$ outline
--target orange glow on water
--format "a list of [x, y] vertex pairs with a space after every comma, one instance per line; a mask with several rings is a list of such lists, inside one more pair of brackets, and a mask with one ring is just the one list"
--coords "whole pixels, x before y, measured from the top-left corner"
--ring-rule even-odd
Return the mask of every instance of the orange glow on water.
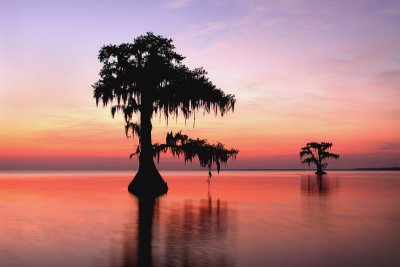
[[151, 243], [154, 249], [151, 259], [154, 264], [159, 266], [172, 261], [176, 264], [187, 259], [192, 267], [201, 263], [217, 267], [219, 261], [235, 263], [235, 266], [264, 266], [281, 264], [303, 266], [343, 266], [353, 264], [360, 266], [374, 266], [383, 261], [391, 263], [398, 259], [397, 247], [400, 234], [397, 221], [400, 184], [397, 172], [332, 172], [320, 183], [314, 175], [304, 172], [226, 172], [212, 178], [210, 187], [203, 172], [164, 172], [164, 177], [170, 188], [167, 194], [155, 202], [152, 223], [138, 208], [138, 200], [125, 190], [133, 173], [103, 173], [99, 172], [79, 173], [36, 172], [32, 173], [0, 173], [0, 206], [1, 226], [0, 239], [2, 264], [9, 266], [39, 265], [44, 266], [66, 265], [85, 266], [133, 265], [139, 260], [149, 260], [138, 254], [138, 249], [146, 254], [146, 233], [138, 233], [139, 229], [149, 231], [139, 225], [142, 219], [152, 226]]

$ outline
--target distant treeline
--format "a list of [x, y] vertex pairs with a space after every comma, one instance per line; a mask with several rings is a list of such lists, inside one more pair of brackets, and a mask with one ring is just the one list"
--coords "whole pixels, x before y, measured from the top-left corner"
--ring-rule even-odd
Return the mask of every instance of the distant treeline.
[[400, 170], [400, 167], [381, 167], [377, 168], [355, 168], [355, 170], [382, 170], [386, 171], [385, 170], [389, 171], [396, 170]]

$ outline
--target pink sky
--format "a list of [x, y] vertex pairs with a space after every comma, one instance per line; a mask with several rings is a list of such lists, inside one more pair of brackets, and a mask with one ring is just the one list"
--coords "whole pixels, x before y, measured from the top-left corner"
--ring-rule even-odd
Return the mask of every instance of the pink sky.
[[[111, 119], [109, 108], [96, 108], [91, 86], [98, 78], [100, 67], [97, 57], [98, 51], [103, 44], [129, 42], [139, 35], [151, 31], [173, 39], [178, 53], [186, 56], [184, 63], [190, 67], [203, 66], [209, 73], [210, 79], [226, 92], [235, 94], [237, 99], [236, 111], [222, 118], [211, 115], [197, 116], [195, 128], [192, 120], [166, 123], [163, 119], [154, 118], [153, 139], [161, 142], [168, 130], [181, 130], [193, 137], [207, 138], [211, 142], [219, 141], [240, 150], [237, 161], [227, 165], [233, 168], [300, 168], [298, 152], [308, 141], [327, 141], [335, 143], [332, 151], [342, 155], [341, 160], [329, 162], [332, 168], [376, 167], [400, 166], [400, 5], [398, 1], [262, 1], [243, 0], [229, 1], [174, 0], [139, 3], [132, 1], [56, 1], [8, 1], [0, 4], [0, 149], [0, 169], [118, 169], [135, 168], [137, 162], [128, 158], [138, 140], [127, 140], [124, 134], [122, 118]], [[160, 169], [185, 169], [184, 161], [163, 156]], [[190, 168], [199, 168], [194, 163]]]

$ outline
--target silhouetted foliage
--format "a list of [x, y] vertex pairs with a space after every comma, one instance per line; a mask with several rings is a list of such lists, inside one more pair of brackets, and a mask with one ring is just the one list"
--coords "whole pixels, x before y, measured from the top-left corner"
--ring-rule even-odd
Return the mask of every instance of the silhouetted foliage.
[[190, 162], [196, 157], [198, 158], [201, 166], [204, 167], [208, 167], [209, 172], [209, 176], [211, 176], [211, 168], [214, 162], [219, 174], [221, 163], [227, 163], [229, 158], [236, 158], [236, 156], [239, 151], [235, 149], [225, 149], [224, 145], [218, 142], [217, 144], [210, 144], [204, 139], [192, 139], [185, 135], [180, 132], [174, 134], [171, 132], [167, 134], [167, 135], [165, 144], [157, 144], [157, 143], [153, 145], [153, 156], [157, 158], [159, 162], [160, 152], [166, 153], [169, 149], [173, 155], [178, 157], [183, 154], [185, 162], [190, 161]]
[[311, 163], [316, 165], [317, 169], [316, 175], [317, 174], [321, 175], [326, 173], [322, 170], [325, 169], [328, 165], [329, 164], [323, 161], [326, 159], [333, 158], [338, 160], [339, 156], [338, 154], [334, 154], [327, 151], [325, 151], [329, 149], [332, 147], [332, 143], [324, 142], [319, 143], [315, 142], [309, 142], [311, 143], [307, 143], [305, 147], [301, 148], [300, 155], [300, 159], [304, 159], [300, 162], [305, 163], [307, 163], [310, 167]]
[[[179, 113], [183, 114], [185, 120], [192, 116], [201, 108], [208, 113], [213, 112], [222, 116], [227, 112], [234, 110], [235, 100], [234, 95], [226, 94], [215, 86], [206, 76], [206, 71], [202, 68], [190, 69], [181, 63], [184, 57], [174, 51], [175, 47], [171, 40], [150, 32], [136, 38], [133, 43], [125, 43], [118, 45], [107, 45], [102, 47], [98, 57], [103, 66], [100, 72], [100, 79], [93, 85], [96, 104], [102, 102], [104, 106], [110, 105], [113, 118], [118, 111], [123, 113], [125, 121], [125, 132], [128, 138], [130, 134], [139, 136], [139, 145], [134, 153], [139, 155], [140, 166], [147, 165], [146, 169], [153, 168], [152, 157], [154, 153], [166, 152], [165, 146], [153, 145], [151, 141], [151, 132], [152, 128], [151, 119], [155, 114], [163, 115], [168, 120], [170, 116], [177, 118]], [[199, 157], [202, 166], [209, 166], [215, 163], [219, 171], [219, 162], [225, 162], [222, 151], [226, 151], [221, 144], [210, 145], [204, 140], [195, 140], [187, 138], [186, 142], [174, 147], [170, 144], [166, 144], [173, 154], [179, 150], [185, 154], [185, 160], [193, 157], [190, 152]], [[185, 148], [190, 146], [194, 146], [193, 151]], [[132, 115], [140, 114], [138, 120]], [[214, 152], [219, 154], [214, 156]]]

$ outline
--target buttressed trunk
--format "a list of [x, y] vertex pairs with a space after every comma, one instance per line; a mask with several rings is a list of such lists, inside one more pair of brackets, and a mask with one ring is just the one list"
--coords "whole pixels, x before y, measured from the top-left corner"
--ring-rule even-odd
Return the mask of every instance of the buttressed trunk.
[[327, 173], [323, 171], [323, 168], [321, 164], [317, 163], [317, 170], [316, 174], [319, 175], [325, 174]]
[[139, 158], [139, 168], [137, 173], [134, 178], [129, 185], [128, 188], [129, 191], [134, 194], [141, 197], [154, 197], [159, 196], [167, 192], [168, 188], [166, 183], [162, 178], [155, 165], [153, 158], [153, 150], [151, 136], [152, 126], [151, 119], [153, 110], [152, 103], [146, 103], [142, 102], [142, 106], [140, 114], [141, 129], [139, 134], [141, 150]]

